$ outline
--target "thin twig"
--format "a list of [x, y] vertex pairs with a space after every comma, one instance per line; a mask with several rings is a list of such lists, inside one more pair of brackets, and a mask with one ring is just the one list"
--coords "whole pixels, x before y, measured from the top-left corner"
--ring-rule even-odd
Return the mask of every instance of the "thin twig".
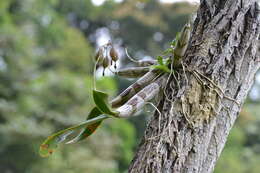
[[147, 103], [154, 107], [159, 114], [158, 127], [158, 134], [160, 134], [160, 127], [161, 119], [161, 115], [162, 115], [159, 109], [151, 102], [145, 102]]
[[188, 85], [188, 79], [186, 74], [186, 70], [184, 65], [182, 61], [181, 60], [181, 64], [184, 72], [185, 79]]

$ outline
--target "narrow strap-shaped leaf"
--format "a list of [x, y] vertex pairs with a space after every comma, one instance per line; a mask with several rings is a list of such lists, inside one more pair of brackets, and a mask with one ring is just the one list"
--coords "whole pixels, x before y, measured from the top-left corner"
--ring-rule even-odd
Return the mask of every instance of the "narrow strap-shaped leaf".
[[102, 122], [101, 120], [100, 122], [98, 122], [94, 124], [90, 125], [92, 126], [87, 126], [85, 129], [81, 130], [81, 132], [73, 139], [67, 142], [66, 143], [66, 144], [70, 144], [78, 142], [85, 139], [95, 132], [95, 130], [99, 127]]
[[158, 76], [160, 71], [155, 69], [152, 70], [148, 72], [134, 83], [131, 85], [126, 89], [110, 102], [110, 103], [114, 109], [115, 108], [122, 106], [125, 103], [138, 92], [142, 89], [147, 85], [149, 84]]
[[[110, 107], [108, 105], [108, 100], [107, 102], [108, 96], [107, 94], [100, 91], [94, 90], [93, 91], [93, 97], [96, 105], [89, 114], [87, 119], [90, 119], [100, 115], [103, 113], [111, 115], [116, 115], [116, 113], [111, 111]], [[82, 130], [81, 131], [75, 138], [71, 140], [66, 143], [67, 144], [75, 143], [85, 139], [93, 133], [99, 126], [102, 122], [103, 121], [99, 121], [99, 122], [89, 125]]]
[[[99, 127], [102, 122], [103, 121], [98, 121], [100, 122], [97, 122], [93, 124], [87, 126], [82, 130], [81, 131], [75, 138], [71, 140], [66, 143], [67, 144], [75, 143], [85, 139], [93, 133], [94, 133], [97, 128]], [[96, 107], [94, 107], [89, 114], [87, 118], [87, 120], [94, 118], [102, 114], [102, 112]]]
[[129, 68], [121, 69], [116, 72], [117, 75], [122, 77], [133, 78], [142, 77], [145, 73], [149, 72], [150, 68], [148, 67], [131, 67]]
[[163, 89], [167, 82], [167, 80], [168, 74], [163, 74], [163, 75], [145, 87], [130, 99], [123, 105], [115, 110], [117, 110], [119, 112], [118, 117], [123, 118], [129, 117], [134, 115], [137, 112], [142, 109], [144, 105], [152, 99], [159, 93], [160, 89]]
[[50, 136], [41, 144], [39, 152], [41, 156], [46, 157], [53, 153], [57, 147], [59, 143], [60, 143], [66, 140], [68, 136], [69, 136], [74, 132], [77, 130], [81, 130], [80, 129], [90, 125], [92, 125], [103, 120], [107, 118], [109, 118], [109, 116], [103, 114], [85, 121], [79, 124], [66, 129], [60, 131]]

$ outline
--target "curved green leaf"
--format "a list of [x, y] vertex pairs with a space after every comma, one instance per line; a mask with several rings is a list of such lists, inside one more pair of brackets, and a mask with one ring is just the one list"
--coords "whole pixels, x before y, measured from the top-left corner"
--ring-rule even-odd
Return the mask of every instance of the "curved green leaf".
[[[41, 144], [39, 152], [42, 157], [46, 157], [52, 154], [58, 146], [58, 144], [66, 140], [68, 136], [69, 136], [73, 133], [82, 128], [89, 127], [92, 125], [96, 124], [107, 118], [109, 118], [109, 116], [102, 114], [98, 116], [94, 117], [96, 116], [93, 113], [94, 118], [89, 119], [79, 124], [66, 129], [60, 131], [50, 136]], [[93, 131], [88, 135], [88, 136], [93, 133]], [[95, 112], [94, 108], [91, 112], [94, 110]]]
[[[96, 105], [97, 106], [93, 108], [89, 115], [87, 119], [90, 119], [102, 114], [103, 113], [115, 116], [116, 114], [116, 112], [112, 112], [108, 105], [108, 96], [106, 93], [100, 92], [102, 91], [93, 90], [93, 97]], [[83, 140], [89, 136], [98, 128], [102, 121], [101, 121], [94, 124], [88, 126], [79, 133], [75, 138], [65, 144], [75, 143], [80, 141]]]
[[[91, 135], [91, 134], [95, 132], [95, 131], [99, 126], [102, 122], [103, 121], [99, 121], [99, 122], [89, 125], [78, 134], [75, 138], [65, 144], [75, 143], [80, 141], [86, 138]], [[87, 120], [94, 118], [102, 114], [102, 112], [96, 107], [94, 107], [89, 114], [87, 118]]]
[[94, 101], [99, 110], [106, 114], [114, 116], [118, 115], [117, 114], [117, 112], [115, 112], [111, 111], [111, 109], [108, 103], [108, 95], [105, 93], [100, 91], [94, 90], [93, 91], [93, 95]]

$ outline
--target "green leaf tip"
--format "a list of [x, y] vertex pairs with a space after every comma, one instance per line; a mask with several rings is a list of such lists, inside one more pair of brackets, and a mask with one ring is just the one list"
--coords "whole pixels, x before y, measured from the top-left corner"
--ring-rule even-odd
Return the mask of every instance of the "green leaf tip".
[[[109, 118], [109, 114], [111, 117], [111, 115], [116, 117], [117, 113], [117, 112], [112, 111], [108, 103], [108, 95], [105, 93], [100, 91], [94, 90], [93, 91], [93, 95], [94, 101], [96, 105], [90, 112], [87, 118], [87, 120], [79, 124], [60, 131], [50, 136], [40, 145], [39, 154], [43, 157], [47, 157], [51, 155], [57, 148], [60, 143], [64, 142], [67, 144], [75, 143], [84, 139], [85, 139], [94, 133], [95, 131], [100, 125], [104, 119]], [[78, 131], [78, 135], [72, 139], [68, 141], [67, 138]]]
[[[59, 144], [63, 142], [72, 134], [78, 130], [85, 128], [84, 131], [87, 129], [88, 130], [88, 134], [83, 136], [85, 138], [84, 139], [92, 134], [94, 134], [93, 133], [103, 120], [109, 118], [109, 116], [102, 114], [98, 116], [94, 117], [96, 116], [92, 114], [93, 118], [87, 120], [79, 124], [60, 131], [50, 136], [40, 145], [39, 154], [43, 157], [47, 157], [49, 156], [57, 149], [58, 145]], [[80, 136], [83, 131], [81, 131], [80, 134], [73, 139], [66, 143], [73, 143], [80, 140], [76, 139]], [[94, 107], [94, 112], [92, 108], [92, 110], [90, 113], [91, 116], [91, 112], [94, 113], [92, 112], [98, 113]]]

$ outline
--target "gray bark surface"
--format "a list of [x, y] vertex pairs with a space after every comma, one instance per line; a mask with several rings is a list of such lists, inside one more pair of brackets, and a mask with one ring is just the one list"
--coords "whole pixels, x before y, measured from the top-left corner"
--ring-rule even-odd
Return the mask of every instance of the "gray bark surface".
[[230, 130], [239, 114], [242, 105], [254, 81], [254, 76], [260, 66], [260, 57], [258, 44], [259, 40], [260, 21], [259, 16], [259, 7], [255, 0], [202, 0], [197, 13], [197, 17], [194, 23], [192, 35], [187, 52], [184, 58], [184, 63], [188, 66], [170, 79], [165, 92], [168, 97], [163, 97], [158, 106], [161, 113], [156, 112], [150, 121], [148, 125], [144, 136], [133, 160], [129, 168], [129, 173], [212, 173], [223, 148]]

